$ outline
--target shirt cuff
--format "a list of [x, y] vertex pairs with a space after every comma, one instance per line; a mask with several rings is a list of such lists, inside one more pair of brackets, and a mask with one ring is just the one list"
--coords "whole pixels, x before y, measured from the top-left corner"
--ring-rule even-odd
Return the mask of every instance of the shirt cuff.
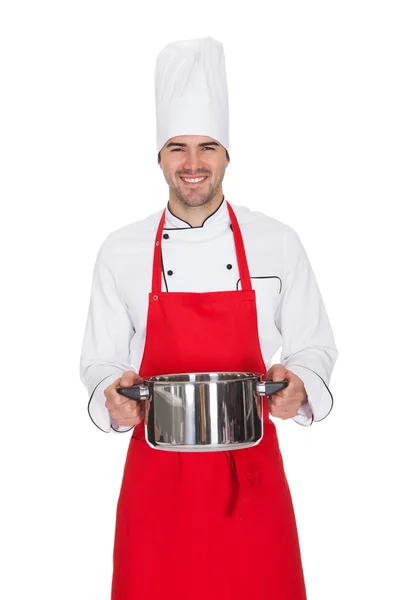
[[309, 426], [313, 424], [314, 418], [313, 410], [309, 401], [308, 401], [299, 407], [297, 414], [293, 419], [296, 423], [305, 426]]
[[309, 401], [300, 407], [297, 415], [293, 419], [298, 423], [302, 425], [311, 425], [314, 421], [319, 422], [326, 418], [332, 409], [333, 403], [333, 398], [329, 389], [321, 377], [314, 371], [306, 367], [298, 365], [287, 365], [286, 368], [298, 376], [303, 382]]
[[132, 429], [133, 429], [134, 426], [125, 426], [117, 425], [115, 421], [111, 418], [111, 430], [112, 432], [123, 433]]
[[117, 425], [115, 421], [111, 418], [108, 410], [105, 405], [106, 399], [104, 392], [109, 385], [118, 378], [119, 374], [115, 373], [108, 376], [102, 380], [100, 382], [93, 391], [88, 403], [88, 412], [91, 419], [96, 426], [104, 432], [108, 433], [111, 432], [122, 433], [134, 428], [132, 426], [125, 426]]

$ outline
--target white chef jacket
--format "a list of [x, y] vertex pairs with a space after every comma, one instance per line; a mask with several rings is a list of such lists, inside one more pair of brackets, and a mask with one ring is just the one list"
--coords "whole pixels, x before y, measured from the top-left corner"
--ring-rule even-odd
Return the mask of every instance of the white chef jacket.
[[[328, 386], [338, 354], [328, 316], [311, 265], [297, 233], [288, 225], [258, 211], [230, 203], [237, 217], [243, 238], [252, 285], [255, 290], [260, 344], [266, 369], [270, 369], [272, 356], [282, 347], [280, 363], [302, 379], [309, 401], [300, 407], [293, 421], [304, 426], [323, 420], [331, 411], [333, 398]], [[101, 244], [95, 263], [89, 307], [80, 360], [80, 378], [89, 393], [88, 412], [95, 425], [105, 432], [124, 432], [133, 428], [117, 425], [106, 408], [104, 390], [127, 370], [138, 372], [144, 350], [148, 307], [148, 295], [151, 290], [155, 235], [164, 208], [145, 218], [112, 231]], [[219, 207], [199, 226], [194, 227], [176, 216], [167, 208], [162, 240], [162, 290], [172, 292], [207, 292], [242, 289], [232, 231], [225, 196]], [[246, 328], [246, 322], [237, 324]]]

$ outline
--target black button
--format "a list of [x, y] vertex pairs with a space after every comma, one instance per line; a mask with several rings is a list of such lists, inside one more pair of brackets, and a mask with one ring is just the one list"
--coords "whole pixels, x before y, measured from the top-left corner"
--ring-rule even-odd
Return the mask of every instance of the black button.
[[227, 269], [232, 269], [232, 265], [230, 264], [228, 264], [227, 267]]
[[169, 239], [169, 234], [163, 234], [163, 238], [165, 239]]
[[172, 275], [173, 273], [173, 271], [172, 270], [168, 270], [167, 273], [168, 275]]
[[230, 227], [233, 232], [233, 227], [231, 223], [230, 226]]

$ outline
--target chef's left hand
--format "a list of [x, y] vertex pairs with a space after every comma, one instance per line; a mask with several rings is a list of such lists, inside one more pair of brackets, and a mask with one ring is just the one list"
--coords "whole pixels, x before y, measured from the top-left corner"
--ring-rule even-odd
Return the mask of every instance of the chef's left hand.
[[266, 374], [266, 381], [277, 381], [288, 380], [288, 386], [279, 392], [269, 397], [268, 401], [270, 414], [275, 417], [286, 419], [292, 418], [297, 415], [298, 410], [302, 404], [306, 403], [308, 400], [303, 381], [296, 375], [281, 364], [273, 364]]

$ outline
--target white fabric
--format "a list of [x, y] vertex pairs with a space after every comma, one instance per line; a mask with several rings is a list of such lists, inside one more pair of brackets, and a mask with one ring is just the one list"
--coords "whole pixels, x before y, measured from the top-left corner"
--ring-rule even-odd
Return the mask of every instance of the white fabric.
[[[270, 369], [272, 357], [282, 348], [280, 362], [299, 376], [304, 382], [309, 402], [300, 408], [294, 420], [301, 425], [309, 425], [326, 417], [330, 412], [333, 400], [327, 386], [338, 354], [326, 310], [312, 268], [297, 233], [289, 226], [262, 213], [231, 203], [242, 231], [252, 284], [256, 292], [260, 344], [266, 368]], [[139, 371], [145, 342], [148, 301], [151, 284], [155, 235], [163, 209], [144, 219], [127, 225], [110, 233], [100, 246], [94, 269], [91, 295], [80, 363], [80, 376], [90, 395], [89, 413], [95, 424], [105, 432], [109, 432], [111, 424], [105, 402], [104, 389], [126, 370]], [[241, 289], [232, 230], [225, 198], [218, 209], [199, 227], [193, 227], [167, 211], [163, 235], [168, 234], [168, 239], [162, 238], [163, 291], [203, 292]], [[132, 427], [119, 427], [114, 424], [116, 431], [127, 431]]]
[[155, 68], [156, 127], [157, 149], [158, 153], [170, 138], [181, 135], [202, 135], [212, 137], [218, 141], [229, 151], [229, 110], [227, 84], [223, 46], [220, 42], [210, 36], [204, 38], [185, 40], [167, 44], [158, 55]]

